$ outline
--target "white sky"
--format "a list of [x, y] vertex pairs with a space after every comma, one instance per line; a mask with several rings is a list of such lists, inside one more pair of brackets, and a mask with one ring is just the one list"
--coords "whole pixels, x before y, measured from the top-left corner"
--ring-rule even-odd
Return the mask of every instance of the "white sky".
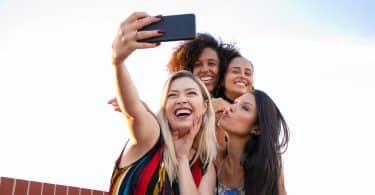
[[[279, 106], [290, 126], [291, 138], [288, 151], [284, 156], [286, 184], [289, 195], [342, 194], [375, 194], [373, 183], [375, 158], [374, 125], [375, 96], [374, 83], [375, 47], [374, 2], [359, 1], [355, 4], [345, 1], [323, 1], [291, 3], [276, 1], [214, 1], [205, 3], [192, 1], [187, 2], [167, 1], [110, 1], [67, 0], [63, 1], [31, 0], [0, 0], [0, 176], [10, 177], [104, 190], [108, 190], [109, 182], [114, 162], [121, 150], [127, 137], [126, 124], [121, 115], [113, 110], [106, 102], [115, 95], [114, 79], [110, 61], [112, 40], [120, 22], [134, 11], [146, 11], [152, 15], [163, 14], [196, 13], [197, 32], [208, 32], [228, 42], [236, 42], [243, 55], [247, 56], [255, 65], [255, 86], [267, 92]], [[166, 78], [165, 66], [176, 42], [162, 44], [158, 49], [137, 51], [129, 58], [128, 66], [143, 99], [156, 111], [162, 86]]]

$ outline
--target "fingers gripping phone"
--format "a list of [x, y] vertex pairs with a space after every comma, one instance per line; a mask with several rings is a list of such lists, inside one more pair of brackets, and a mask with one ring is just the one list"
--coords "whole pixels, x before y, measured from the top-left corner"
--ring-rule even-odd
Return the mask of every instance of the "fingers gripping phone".
[[163, 16], [161, 20], [159, 22], [148, 25], [140, 29], [139, 31], [150, 30], [161, 30], [165, 32], [162, 36], [145, 39], [139, 41], [144, 42], [163, 42], [170, 41], [187, 40], [194, 39], [196, 35], [196, 30], [195, 15], [193, 14], [182, 14], [178, 15], [173, 15]]

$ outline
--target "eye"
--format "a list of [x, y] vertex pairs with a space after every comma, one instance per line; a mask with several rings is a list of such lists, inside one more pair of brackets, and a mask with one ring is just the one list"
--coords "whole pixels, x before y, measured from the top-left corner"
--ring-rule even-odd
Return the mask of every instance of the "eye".
[[253, 74], [249, 71], [244, 73], [246, 74], [245, 75], [249, 77], [253, 76], [251, 75]]
[[187, 92], [188, 97], [189, 96], [193, 96], [197, 95], [197, 92], [195, 91], [191, 91]]
[[241, 72], [238, 70], [234, 69], [233, 68], [231, 72], [234, 74], [239, 74]]
[[174, 97], [178, 95], [175, 93], [168, 93], [167, 97], [169, 98], [170, 97]]
[[208, 65], [211, 67], [217, 66], [217, 63], [213, 62], [209, 62]]
[[246, 105], [242, 105], [241, 108], [246, 111], [250, 111], [250, 107]]
[[202, 63], [198, 62], [195, 62], [194, 65], [194, 67], [202, 67]]

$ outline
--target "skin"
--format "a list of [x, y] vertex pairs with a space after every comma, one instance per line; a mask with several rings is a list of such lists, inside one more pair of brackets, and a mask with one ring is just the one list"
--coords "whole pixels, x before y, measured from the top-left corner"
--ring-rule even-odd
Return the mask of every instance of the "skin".
[[[116, 80], [118, 104], [122, 112], [127, 119], [129, 125], [130, 141], [129, 145], [124, 151], [119, 164], [123, 167], [137, 160], [147, 152], [157, 141], [160, 135], [160, 127], [153, 115], [147, 108], [141, 100], [129, 73], [124, 63], [131, 53], [138, 49], [154, 48], [159, 45], [155, 43], [140, 42], [137, 40], [160, 36], [162, 34], [159, 30], [137, 32], [139, 29], [151, 23], [158, 22], [160, 18], [151, 16], [144, 12], [135, 12], [128, 17], [120, 26], [113, 42], [112, 62]], [[181, 194], [203, 194], [213, 192], [215, 180], [215, 172], [212, 165], [209, 165], [207, 172], [202, 178], [199, 190], [195, 185], [190, 169], [189, 161], [192, 151], [192, 144], [201, 126], [202, 121], [201, 117], [207, 106], [203, 100], [202, 93], [195, 82], [191, 79], [183, 77], [173, 81], [168, 91], [167, 103], [165, 107], [167, 115], [167, 119], [171, 125], [174, 147], [179, 166], [178, 168], [179, 184]], [[182, 107], [190, 108], [190, 113], [189, 117], [179, 118], [174, 114]]]
[[[225, 84], [226, 90], [226, 96], [234, 99], [242, 94], [251, 90], [253, 82], [253, 67], [251, 63], [244, 58], [238, 57], [238, 60], [236, 57], [230, 64], [228, 70], [230, 71], [232, 66], [237, 67], [239, 73], [233, 72], [229, 72], [226, 78]], [[203, 51], [196, 65], [193, 69], [193, 73], [202, 79], [204, 76], [217, 74], [218, 70], [218, 56], [216, 52], [209, 48], [203, 49]], [[213, 101], [214, 107], [217, 114], [217, 119], [221, 118], [221, 114], [230, 104], [221, 98], [214, 98]], [[226, 133], [218, 127], [217, 132], [217, 137], [219, 145], [219, 151], [223, 151], [226, 146], [224, 139]], [[112, 99], [107, 102], [115, 108], [115, 110], [121, 112], [121, 109], [116, 99]], [[233, 91], [231, 86], [231, 84], [235, 85], [233, 79], [237, 79], [245, 82], [245, 87], [237, 86], [233, 87]], [[218, 82], [213, 79], [208, 81], [204, 81], [204, 82], [211, 93], [214, 85], [211, 84]], [[158, 36], [157, 32], [154, 32], [153, 36]], [[219, 155], [218, 157], [219, 161], [223, 159]], [[148, 47], [157, 47], [155, 45]], [[216, 63], [217, 65], [212, 65]], [[246, 90], [243, 89], [246, 88]]]
[[220, 127], [226, 131], [229, 138], [227, 145], [228, 154], [222, 161], [219, 167], [218, 172], [218, 176], [220, 183], [229, 188], [241, 188], [244, 184], [244, 170], [241, 164], [242, 154], [244, 150], [245, 145], [250, 136], [250, 133], [257, 132], [257, 127], [254, 123], [256, 119], [256, 108], [255, 99], [252, 94], [248, 93], [244, 95], [239, 97], [223, 114], [220, 119], [218, 123]]
[[[194, 117], [203, 115], [207, 108], [207, 103], [203, 99], [203, 97], [198, 85], [189, 78], [185, 78], [179, 78], [173, 81], [170, 88], [168, 92], [168, 96], [166, 104], [166, 113], [171, 129], [175, 130], [177, 135], [182, 136], [186, 134], [193, 123]], [[176, 112], [181, 113], [190, 114], [188, 115], [176, 115]]]
[[[218, 122], [218, 125], [227, 132], [228, 139], [227, 148], [228, 153], [226, 157], [222, 159], [218, 171], [218, 176], [220, 183], [229, 188], [238, 188], [243, 186], [244, 182], [244, 170], [241, 163], [245, 145], [251, 134], [261, 135], [261, 131], [256, 123], [257, 111], [254, 94], [246, 93], [245, 94], [236, 99], [234, 103], [228, 107], [222, 115]], [[287, 195], [284, 183], [283, 170], [279, 180], [279, 195]]]
[[201, 54], [198, 60], [194, 63], [193, 72], [194, 75], [201, 79], [206, 86], [209, 92], [212, 93], [212, 92], [218, 81], [219, 63], [219, 58], [217, 52], [211, 48], [206, 48], [204, 49], [203, 49]]
[[[212, 93], [213, 89], [214, 89], [218, 82], [219, 62], [219, 58], [217, 52], [211, 48], [207, 47], [207, 48], [203, 49], [201, 54], [198, 59], [194, 64], [193, 69], [193, 74], [202, 80], [202, 81], [206, 86], [209, 92]], [[110, 99], [107, 103], [112, 105], [115, 111], [120, 112], [121, 112], [121, 110], [117, 101], [116, 98], [112, 98], [114, 99]]]
[[226, 72], [224, 80], [225, 91], [225, 95], [229, 98], [233, 100], [245, 93], [251, 91], [253, 86], [253, 67], [250, 62], [246, 59], [242, 57], [235, 57], [230, 63]]

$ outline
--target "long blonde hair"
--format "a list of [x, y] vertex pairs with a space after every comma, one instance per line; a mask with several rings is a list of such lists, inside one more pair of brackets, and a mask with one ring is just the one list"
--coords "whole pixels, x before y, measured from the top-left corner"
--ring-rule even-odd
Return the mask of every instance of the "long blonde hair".
[[161, 106], [157, 114], [157, 118], [160, 125], [161, 130], [165, 145], [163, 156], [163, 162], [165, 166], [168, 176], [171, 182], [177, 178], [177, 174], [178, 164], [174, 149], [171, 131], [168, 121], [166, 117], [165, 108], [167, 98], [167, 94], [172, 82], [178, 78], [187, 77], [193, 80], [199, 87], [202, 93], [203, 99], [207, 104], [207, 109], [203, 116], [202, 124], [201, 125], [200, 130], [194, 139], [193, 143], [196, 147], [196, 154], [191, 162], [194, 163], [198, 158], [206, 165], [212, 163], [216, 156], [216, 147], [215, 124], [215, 113], [211, 101], [210, 94], [204, 84], [190, 72], [182, 70], [174, 73], [171, 75], [165, 84], [161, 100]]

